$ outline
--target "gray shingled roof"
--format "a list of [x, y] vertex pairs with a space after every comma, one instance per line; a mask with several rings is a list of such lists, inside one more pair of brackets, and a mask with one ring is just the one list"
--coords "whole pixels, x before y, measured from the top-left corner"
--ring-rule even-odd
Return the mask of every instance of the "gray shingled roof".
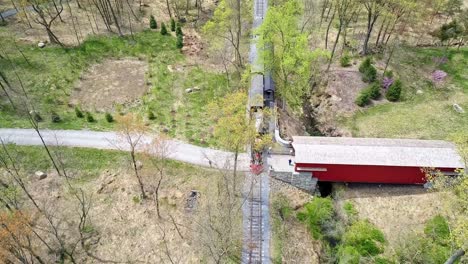
[[323, 137], [310, 137], [294, 136], [292, 144], [295, 150], [295, 163], [329, 164], [366, 165], [396, 166], [415, 167], [450, 168], [465, 168], [461, 158], [457, 152], [454, 144], [445, 141], [431, 140], [395, 139], [363, 138]]

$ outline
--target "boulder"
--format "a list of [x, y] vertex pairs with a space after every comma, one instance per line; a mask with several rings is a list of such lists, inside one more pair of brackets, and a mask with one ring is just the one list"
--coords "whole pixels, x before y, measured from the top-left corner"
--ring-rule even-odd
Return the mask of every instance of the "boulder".
[[45, 43], [43, 42], [39, 42], [37, 46], [40, 48], [44, 48], [45, 47]]
[[460, 113], [464, 113], [465, 112], [463, 108], [459, 105], [457, 104], [453, 104], [453, 108], [456, 112]]
[[136, 166], [137, 170], [141, 170], [143, 166], [143, 163], [141, 161], [137, 160], [136, 162]]
[[193, 91], [193, 89], [192, 88], [189, 88], [185, 89], [185, 92], [188, 93], [192, 93]]
[[417, 89], [416, 94], [422, 94], [425, 93], [421, 90], [418, 90]]
[[47, 176], [47, 174], [41, 171], [36, 171], [35, 173], [36, 177], [40, 180], [45, 179]]

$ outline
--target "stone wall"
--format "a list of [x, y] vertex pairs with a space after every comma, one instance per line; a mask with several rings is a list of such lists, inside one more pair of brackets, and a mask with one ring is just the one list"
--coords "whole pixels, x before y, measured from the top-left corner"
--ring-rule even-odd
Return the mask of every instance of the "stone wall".
[[317, 183], [317, 179], [312, 177], [310, 172], [308, 173], [301, 173], [293, 172], [295, 173], [287, 172], [282, 172], [270, 171], [270, 175], [274, 178], [281, 181], [291, 184], [293, 186], [303, 190], [311, 194], [315, 192], [316, 187]]

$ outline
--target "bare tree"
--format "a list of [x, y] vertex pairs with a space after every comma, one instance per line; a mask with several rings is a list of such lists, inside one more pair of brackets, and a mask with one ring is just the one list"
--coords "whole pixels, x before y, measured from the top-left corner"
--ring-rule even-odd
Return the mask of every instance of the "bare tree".
[[139, 117], [130, 113], [128, 114], [117, 118], [118, 130], [119, 135], [121, 142], [116, 146], [124, 150], [128, 150], [130, 155], [131, 165], [138, 182], [141, 193], [141, 198], [146, 199], [147, 198], [142, 177], [139, 172], [140, 168], [139, 161], [137, 161], [136, 153], [137, 149], [143, 147], [142, 139], [147, 130]]
[[165, 135], [161, 135], [153, 139], [151, 143], [147, 144], [145, 151], [146, 157], [150, 160], [152, 164], [156, 169], [158, 175], [157, 175], [155, 184], [153, 186], [154, 196], [158, 217], [161, 218], [160, 207], [159, 193], [163, 182], [166, 175], [166, 168], [167, 160], [171, 152], [171, 148], [170, 143]]
[[200, 249], [207, 255], [211, 257], [213, 263], [221, 263], [225, 262], [236, 252], [240, 252], [241, 243], [240, 239], [242, 230], [241, 225], [241, 217], [242, 213], [241, 209], [242, 199], [236, 196], [234, 192], [226, 191], [227, 190], [232, 190], [235, 178], [231, 177], [228, 169], [230, 166], [228, 160], [223, 167], [218, 169], [218, 175], [213, 182], [210, 194], [203, 197], [210, 197], [202, 201], [197, 209], [197, 217], [195, 221], [197, 228]]
[[55, 34], [52, 30], [52, 26], [55, 20], [60, 16], [64, 9], [63, 5], [62, 0], [59, 0], [58, 5], [54, 0], [53, 3], [54, 9], [47, 1], [41, 0], [27, 0], [27, 2], [33, 9], [37, 16], [33, 18], [34, 22], [42, 26], [46, 31], [48, 36], [51, 43], [56, 44], [63, 45]]

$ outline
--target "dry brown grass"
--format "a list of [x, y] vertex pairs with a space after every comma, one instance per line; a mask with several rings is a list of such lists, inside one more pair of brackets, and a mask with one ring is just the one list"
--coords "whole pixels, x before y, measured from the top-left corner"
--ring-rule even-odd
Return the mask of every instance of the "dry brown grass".
[[[97, 233], [96, 244], [91, 247], [92, 254], [102, 259], [122, 262], [169, 263], [169, 256], [178, 263], [199, 263], [209, 258], [200, 250], [198, 234], [197, 211], [186, 211], [186, 200], [191, 190], [197, 190], [201, 194], [198, 200], [198, 206], [202, 207], [209, 199], [213, 199], [215, 188], [211, 187], [220, 175], [217, 171], [204, 169], [174, 162], [167, 163], [167, 176], [163, 182], [160, 195], [162, 218], [158, 218], [151, 188], [147, 188], [150, 198], [144, 201], [139, 201], [139, 190], [134, 175], [126, 167], [125, 161], [102, 172], [97, 178], [85, 179], [74, 182], [76, 186], [83, 188], [87, 194], [91, 196], [93, 201], [91, 212], [91, 227]], [[63, 179], [51, 172], [45, 180], [36, 180], [31, 183], [33, 195], [59, 217], [68, 220], [77, 219], [77, 205]], [[145, 162], [142, 169], [148, 186], [156, 182], [155, 168]], [[79, 255], [80, 263], [103, 263], [98, 260], [84, 255]], [[180, 232], [183, 237], [179, 236], [176, 225]], [[171, 216], [175, 219], [175, 223], [171, 220]], [[165, 243], [163, 239], [165, 233]]]
[[350, 184], [340, 192], [339, 190], [338, 209], [342, 209], [344, 202], [348, 201], [352, 203], [358, 211], [358, 215], [360, 219], [367, 219], [384, 232], [385, 236], [389, 243], [387, 249], [391, 251], [400, 241], [404, 241], [412, 232], [421, 232], [426, 221], [442, 211], [443, 205], [440, 198], [440, 194], [427, 191], [421, 186], [374, 185], [366, 184]]
[[129, 105], [148, 91], [148, 87], [145, 82], [145, 73], [147, 70], [147, 63], [143, 61], [132, 59], [123, 59], [121, 60], [108, 60], [90, 67], [82, 76], [72, 92], [70, 99], [70, 103], [74, 105], [80, 105], [89, 110], [95, 109], [99, 111], [110, 110], [117, 104], [122, 104]]

